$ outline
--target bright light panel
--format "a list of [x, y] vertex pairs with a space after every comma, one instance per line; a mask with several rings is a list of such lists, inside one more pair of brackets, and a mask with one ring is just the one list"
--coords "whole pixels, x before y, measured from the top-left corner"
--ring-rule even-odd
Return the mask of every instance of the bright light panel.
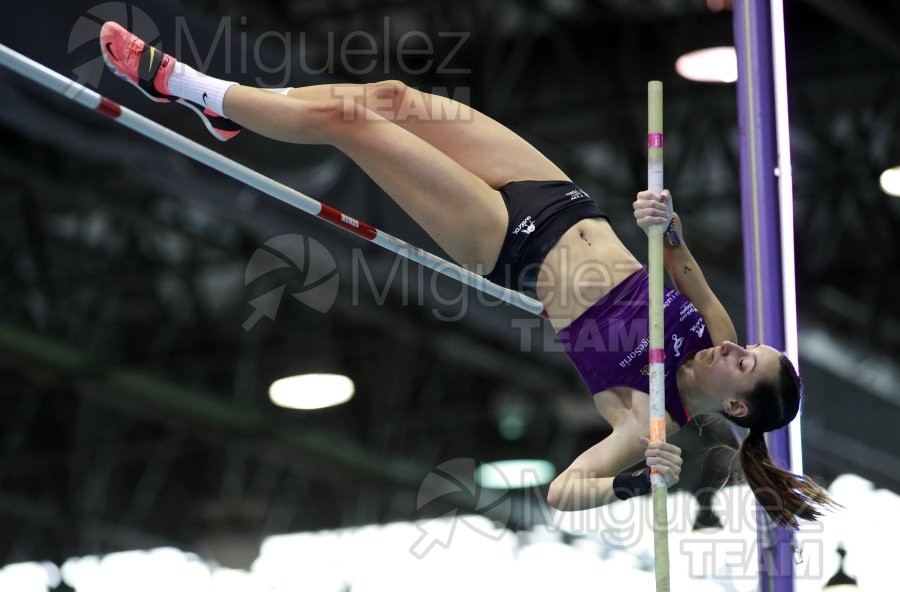
[[683, 77], [692, 81], [712, 83], [735, 83], [738, 78], [737, 59], [735, 47], [711, 47], [690, 52], [681, 56], [676, 62], [676, 71]]
[[0, 569], [0, 590], [20, 592], [45, 592], [58, 586], [61, 580], [58, 567], [51, 563], [45, 562], [43, 563], [28, 563], [10, 564]]
[[511, 489], [545, 485], [551, 481], [555, 475], [555, 467], [546, 460], [522, 459], [520, 460], [508, 460], [482, 464], [476, 470], [476, 481], [482, 487], [494, 489]]
[[880, 185], [882, 190], [889, 195], [900, 197], [900, 165], [886, 170], [880, 175]]
[[330, 374], [309, 374], [283, 378], [276, 381], [269, 387], [269, 395], [272, 402], [277, 405], [285, 408], [306, 410], [326, 408], [344, 403], [351, 399], [355, 391], [354, 382], [346, 376]]
[[[373, 524], [330, 531], [295, 533], [267, 538], [261, 545], [260, 554], [249, 573], [222, 569], [190, 553], [168, 548], [68, 559], [61, 569], [63, 582], [79, 592], [260, 592], [306, 590], [338, 592], [352, 588], [356, 592], [404, 592], [422, 590], [424, 581], [433, 592], [469, 589], [513, 589], [519, 592], [545, 591], [551, 587], [574, 588], [586, 573], [604, 573], [604, 582], [641, 590], [653, 587], [653, 572], [642, 571], [653, 548], [651, 498], [642, 496], [591, 509], [590, 518], [583, 511], [543, 514], [541, 507], [534, 527], [513, 534], [501, 523], [480, 515], [464, 515], [453, 512], [431, 519], [383, 525]], [[893, 581], [896, 532], [900, 531], [900, 496], [856, 475], [841, 475], [830, 484], [829, 491], [844, 508], [825, 514], [819, 524], [802, 527], [797, 534], [798, 545], [804, 548], [805, 561], [797, 566], [797, 592], [819, 592], [838, 568], [837, 544], [842, 543], [847, 552], [845, 573], [859, 582], [859, 590], [885, 590], [884, 582]], [[733, 485], [716, 491], [711, 502], [726, 528], [710, 533], [691, 531], [697, 502], [689, 492], [672, 491], [667, 499], [673, 584], [692, 592], [756, 590], [756, 501], [748, 485]], [[0, 592], [52, 592], [58, 587], [61, 571], [51, 563], [0, 567]], [[522, 466], [521, 461], [485, 464], [494, 475], [498, 468]], [[867, 454], [849, 448], [847, 459]], [[580, 520], [568, 527], [571, 515], [580, 515]], [[563, 546], [563, 532], [575, 535]], [[529, 461], [551, 468], [547, 461]]]

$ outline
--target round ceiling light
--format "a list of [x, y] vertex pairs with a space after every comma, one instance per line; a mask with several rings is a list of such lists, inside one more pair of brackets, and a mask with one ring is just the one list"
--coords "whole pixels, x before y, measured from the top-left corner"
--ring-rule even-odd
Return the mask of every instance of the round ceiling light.
[[308, 374], [283, 378], [273, 382], [269, 389], [269, 395], [272, 402], [277, 405], [286, 408], [307, 410], [324, 408], [338, 405], [346, 402], [352, 398], [355, 391], [354, 383], [351, 379], [342, 375], [328, 374]]

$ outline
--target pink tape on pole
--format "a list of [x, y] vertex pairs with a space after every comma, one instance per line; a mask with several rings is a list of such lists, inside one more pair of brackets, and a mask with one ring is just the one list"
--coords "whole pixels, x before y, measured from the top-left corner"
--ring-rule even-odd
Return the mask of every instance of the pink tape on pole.
[[649, 350], [649, 359], [650, 363], [663, 363], [665, 355], [664, 353], [664, 349], [660, 348], [654, 348]]
[[648, 133], [648, 148], [663, 148], [663, 133], [659, 132], [660, 133]]

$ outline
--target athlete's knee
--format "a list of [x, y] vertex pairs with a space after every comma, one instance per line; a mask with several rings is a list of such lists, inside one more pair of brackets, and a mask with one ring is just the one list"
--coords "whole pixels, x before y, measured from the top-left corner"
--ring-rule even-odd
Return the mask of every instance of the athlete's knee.
[[371, 110], [382, 114], [395, 112], [403, 100], [405, 95], [409, 88], [406, 84], [399, 80], [385, 80], [367, 86], [366, 97], [367, 101], [365, 106]]
[[388, 98], [401, 98], [409, 88], [406, 84], [399, 80], [384, 80], [370, 85], [372, 93]]

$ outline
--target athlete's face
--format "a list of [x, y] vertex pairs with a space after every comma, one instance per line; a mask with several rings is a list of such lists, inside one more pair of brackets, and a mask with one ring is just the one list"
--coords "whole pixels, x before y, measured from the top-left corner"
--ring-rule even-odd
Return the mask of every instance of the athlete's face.
[[726, 340], [719, 346], [702, 350], [695, 355], [693, 362], [693, 373], [696, 386], [722, 402], [723, 407], [728, 414], [739, 417], [746, 414], [747, 409], [741, 395], [753, 390], [761, 381], [775, 381], [778, 374], [780, 353], [772, 347], [758, 344], [742, 347]]

